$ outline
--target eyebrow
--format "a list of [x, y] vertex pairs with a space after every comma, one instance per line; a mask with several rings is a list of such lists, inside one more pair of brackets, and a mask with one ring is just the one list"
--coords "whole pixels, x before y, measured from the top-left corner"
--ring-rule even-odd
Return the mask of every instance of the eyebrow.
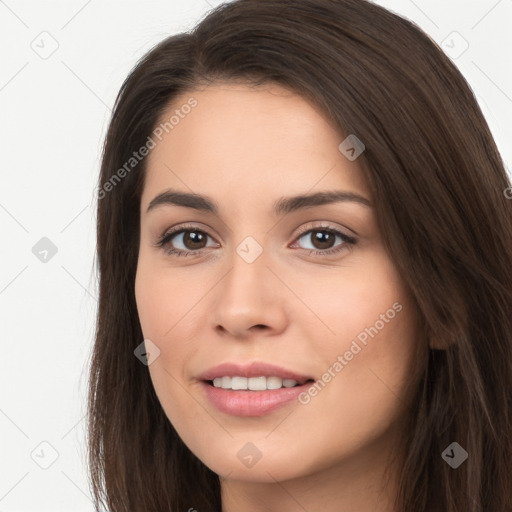
[[[272, 209], [272, 213], [277, 216], [284, 215], [291, 212], [310, 207], [330, 204], [340, 202], [354, 202], [363, 206], [370, 208], [372, 207], [371, 202], [366, 198], [358, 194], [347, 191], [336, 190], [334, 191], [327, 191], [288, 197], [282, 197], [275, 201]], [[199, 211], [212, 213], [219, 216], [219, 207], [217, 203], [209, 197], [193, 193], [187, 193], [169, 189], [155, 196], [149, 204], [146, 213], [160, 206], [169, 205], [180, 206], [194, 209]]]

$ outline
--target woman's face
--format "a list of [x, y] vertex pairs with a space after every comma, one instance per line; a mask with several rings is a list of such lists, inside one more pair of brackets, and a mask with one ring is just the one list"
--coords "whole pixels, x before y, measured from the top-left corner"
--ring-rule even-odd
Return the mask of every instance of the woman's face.
[[[380, 238], [370, 192], [357, 157], [361, 148], [350, 139], [338, 148], [345, 138], [305, 99], [277, 86], [252, 88], [243, 85], [219, 84], [178, 97], [161, 121], [174, 121], [154, 132], [141, 204], [141, 234], [135, 293], [141, 325], [150, 355], [149, 373], [166, 416], [190, 450], [218, 475], [235, 479], [265, 482], [281, 481], [334, 469], [365, 473], [379, 466], [397, 433], [412, 389], [411, 370], [416, 348], [416, 317], [412, 302]], [[311, 196], [321, 193], [344, 193], [336, 200], [317, 195], [315, 200], [290, 200], [295, 196]], [[176, 232], [159, 248], [158, 241], [172, 230]], [[180, 198], [179, 194], [194, 194], [195, 199]]]

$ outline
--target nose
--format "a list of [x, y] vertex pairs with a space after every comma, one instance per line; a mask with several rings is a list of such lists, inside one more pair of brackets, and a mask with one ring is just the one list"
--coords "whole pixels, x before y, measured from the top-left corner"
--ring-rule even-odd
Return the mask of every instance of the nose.
[[287, 303], [290, 299], [286, 292], [286, 288], [276, 276], [276, 272], [272, 267], [264, 249], [261, 254], [253, 261], [247, 260], [234, 251], [230, 260], [231, 266], [214, 288], [212, 297], [213, 305], [210, 317], [210, 325], [221, 335], [229, 335], [238, 339], [245, 339], [257, 333], [263, 334], [268, 336], [278, 334], [285, 329], [288, 316], [286, 312]]

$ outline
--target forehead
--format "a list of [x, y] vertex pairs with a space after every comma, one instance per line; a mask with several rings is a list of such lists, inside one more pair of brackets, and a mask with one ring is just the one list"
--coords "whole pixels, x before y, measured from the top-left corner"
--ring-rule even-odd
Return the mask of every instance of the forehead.
[[145, 186], [142, 198], [142, 207], [146, 206], [154, 195], [169, 187], [220, 197], [249, 195], [253, 199], [263, 200], [269, 196], [306, 192], [312, 189], [342, 188], [369, 195], [362, 169], [357, 161], [349, 161], [337, 148], [345, 137], [311, 102], [299, 95], [275, 84], [254, 87], [250, 85], [222, 83], [183, 93], [175, 99], [162, 115], [159, 121], [161, 135], [148, 156]]

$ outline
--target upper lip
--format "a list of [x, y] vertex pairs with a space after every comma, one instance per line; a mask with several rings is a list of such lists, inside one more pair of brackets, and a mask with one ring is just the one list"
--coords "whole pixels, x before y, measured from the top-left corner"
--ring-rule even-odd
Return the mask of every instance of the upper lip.
[[264, 362], [253, 362], [249, 364], [241, 364], [226, 362], [213, 367], [200, 374], [197, 378], [204, 381], [210, 381], [217, 377], [230, 376], [251, 377], [268, 376], [276, 376], [285, 379], [291, 379], [296, 380], [300, 385], [309, 380], [313, 380], [313, 378], [285, 368]]

